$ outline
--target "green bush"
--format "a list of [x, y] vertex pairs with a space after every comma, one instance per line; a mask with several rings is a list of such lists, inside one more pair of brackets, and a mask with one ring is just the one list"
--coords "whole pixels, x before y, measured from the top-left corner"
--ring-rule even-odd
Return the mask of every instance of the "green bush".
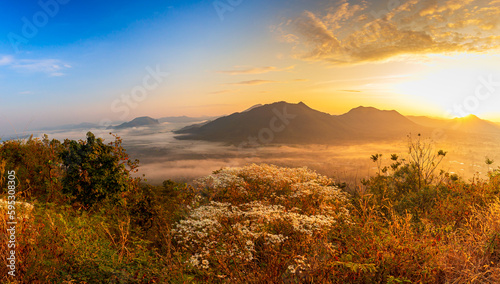
[[127, 155], [121, 145], [121, 140], [117, 137], [116, 141], [108, 145], [104, 144], [102, 138], [96, 138], [91, 132], [87, 132], [87, 141], [64, 140], [64, 149], [60, 154], [65, 172], [63, 180], [63, 193], [68, 194], [73, 197], [75, 201], [80, 203], [87, 208], [107, 198], [115, 199], [119, 198], [118, 194], [129, 190], [136, 184], [136, 180], [130, 177], [130, 173], [136, 169], [138, 161], [130, 162]]

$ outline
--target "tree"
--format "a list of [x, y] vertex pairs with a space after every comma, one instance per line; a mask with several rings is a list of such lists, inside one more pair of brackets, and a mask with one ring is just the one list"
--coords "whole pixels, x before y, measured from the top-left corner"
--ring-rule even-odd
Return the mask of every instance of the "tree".
[[408, 165], [411, 169], [411, 173], [415, 174], [417, 178], [419, 191], [423, 186], [432, 184], [438, 176], [442, 176], [444, 172], [440, 172], [440, 174], [436, 175], [435, 171], [445, 156], [446, 156], [447, 152], [440, 150], [436, 153], [434, 148], [431, 143], [428, 143], [420, 139], [420, 133], [419, 137], [416, 141], [412, 139], [411, 135], [408, 136], [408, 146], [410, 158], [410, 162]]
[[[430, 142], [422, 141], [419, 134], [418, 139], [413, 139], [410, 134], [408, 137], [408, 158], [402, 159], [396, 154], [391, 155], [392, 164], [388, 167], [382, 167], [381, 154], [376, 154], [371, 156], [371, 160], [377, 163], [378, 169], [378, 175], [367, 181], [363, 181], [363, 185], [368, 185], [373, 191], [386, 194], [391, 198], [397, 198], [410, 192], [417, 192], [430, 185], [441, 183], [446, 176], [444, 171], [438, 171], [436, 170], [448, 152], [441, 150], [436, 150]], [[386, 176], [381, 176], [382, 172]]]
[[96, 138], [93, 133], [88, 132], [86, 141], [65, 140], [63, 145], [64, 149], [61, 154], [61, 156], [66, 173], [63, 179], [63, 193], [68, 194], [73, 197], [75, 201], [82, 203], [87, 208], [107, 198], [116, 198], [118, 194], [127, 191], [136, 186], [138, 182], [138, 178], [131, 178], [130, 173], [135, 172], [138, 165], [138, 160], [131, 162], [121, 144], [121, 140], [118, 136], [114, 136], [116, 141], [106, 145], [101, 138]]

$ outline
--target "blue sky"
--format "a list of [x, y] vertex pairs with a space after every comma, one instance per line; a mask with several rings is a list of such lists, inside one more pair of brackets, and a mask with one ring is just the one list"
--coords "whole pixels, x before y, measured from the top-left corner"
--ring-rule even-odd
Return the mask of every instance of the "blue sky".
[[[13, 1], [0, 3], [3, 20], [0, 29], [1, 38], [0, 45], [0, 95], [2, 120], [1, 127], [6, 127], [4, 119], [8, 119], [16, 128], [25, 126], [32, 127], [60, 122], [96, 121], [96, 116], [105, 116], [110, 103], [123, 92], [127, 92], [147, 74], [145, 67], [158, 68], [171, 74], [171, 80], [191, 85], [198, 79], [203, 83], [205, 74], [219, 65], [223, 66], [228, 57], [238, 56], [254, 45], [253, 37], [261, 37], [260, 24], [266, 25], [266, 14], [272, 13], [272, 6], [263, 2], [259, 3], [243, 2], [232, 11], [223, 12], [224, 20], [220, 20], [212, 1], [69, 1], [65, 5], [55, 1], [43, 1], [54, 12], [51, 16], [35, 1]], [[183, 87], [164, 81], [161, 97], [174, 96]], [[27, 28], [23, 18], [35, 26], [37, 31]], [[265, 21], [255, 23], [255, 14]], [[45, 13], [46, 21], [39, 15]], [[118, 119], [110, 115], [110, 120]], [[166, 110], [163, 115], [171, 114]]]
[[[396, 1], [398, 5], [389, 6], [387, 1], [262, 1], [258, 0], [182, 1], [132, 1], [21, 0], [1, 2], [0, 47], [0, 135], [46, 126], [72, 123], [129, 120], [142, 115], [157, 117], [180, 115], [220, 115], [242, 110], [254, 104], [285, 100], [292, 102], [304, 101], [312, 107], [331, 113], [341, 113], [359, 105], [368, 105], [388, 109], [397, 109], [404, 113], [443, 116], [455, 104], [463, 103], [481, 81], [479, 77], [498, 76], [498, 12], [495, 0], [439, 1]], [[500, 120], [490, 101], [468, 112]], [[469, 33], [477, 35], [470, 42], [455, 40]], [[158, 70], [165, 75], [155, 82], [150, 70]], [[446, 70], [457, 70], [456, 62], [465, 63], [451, 78]], [[444, 89], [451, 93], [436, 100], [436, 94]], [[474, 15], [465, 22], [460, 20], [467, 11]], [[371, 19], [370, 15], [390, 16], [383, 19]], [[143, 94], [145, 79], [151, 86]], [[445, 37], [455, 32], [454, 41]], [[131, 99], [133, 92], [143, 95]], [[407, 14], [416, 10], [419, 17]], [[434, 78], [441, 73], [438, 83]], [[481, 29], [480, 35], [473, 29]]]

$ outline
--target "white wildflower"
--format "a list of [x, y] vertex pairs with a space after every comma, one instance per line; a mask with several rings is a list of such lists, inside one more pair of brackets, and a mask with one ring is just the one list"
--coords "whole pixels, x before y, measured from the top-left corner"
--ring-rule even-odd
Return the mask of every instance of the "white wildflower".
[[[349, 211], [346, 207], [348, 200], [347, 194], [341, 191], [338, 187], [332, 186], [333, 181], [306, 168], [281, 168], [271, 165], [254, 165], [238, 168], [224, 168], [209, 176], [198, 180], [202, 189], [217, 190], [235, 189], [234, 193], [243, 193], [238, 202], [234, 204], [213, 201], [205, 205], [196, 205], [185, 218], [177, 223], [171, 231], [176, 241], [193, 254], [189, 261], [194, 267], [208, 269], [211, 257], [229, 257], [238, 263], [243, 264], [252, 261], [256, 252], [255, 241], [259, 239], [264, 240], [264, 247], [286, 244], [289, 237], [270, 228], [279, 228], [286, 224], [296, 233], [310, 236], [337, 225], [339, 218], [349, 223]], [[297, 257], [294, 265], [288, 266], [291, 273], [301, 272], [309, 267], [305, 258]], [[241, 198], [248, 198], [247, 202], [241, 202]], [[199, 197], [196, 202], [202, 202]], [[309, 204], [318, 204], [313, 207]], [[308, 206], [302, 207], [304, 203]]]

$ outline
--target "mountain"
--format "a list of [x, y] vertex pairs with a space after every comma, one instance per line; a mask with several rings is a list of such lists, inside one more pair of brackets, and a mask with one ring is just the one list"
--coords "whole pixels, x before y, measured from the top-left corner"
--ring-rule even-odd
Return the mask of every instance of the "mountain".
[[258, 104], [254, 105], [251, 107], [241, 112], [247, 112], [255, 108], [260, 107], [263, 105], [261, 104]]
[[456, 118], [450, 121], [449, 127], [452, 127], [460, 131], [472, 133], [500, 133], [500, 127], [494, 123], [481, 119], [476, 116], [471, 114], [471, 115], [464, 117], [460, 118]]
[[365, 107], [361, 106], [351, 110], [345, 114], [338, 116], [339, 121], [353, 130], [361, 137], [366, 138], [378, 138], [381, 134], [391, 136], [401, 134], [399, 133], [420, 132], [424, 132], [426, 131], [425, 127], [417, 124], [394, 110], [381, 110], [371, 107]]
[[447, 119], [431, 118], [423, 116], [408, 116], [409, 119], [416, 123], [424, 126], [452, 131], [456, 131], [470, 133], [500, 133], [500, 125], [486, 120], [481, 119], [474, 115], [470, 115], [462, 118]]
[[448, 119], [438, 118], [423, 116], [406, 116], [407, 118], [416, 123], [420, 125], [428, 127], [437, 128], [445, 126], [449, 121]]
[[159, 121], [150, 117], [146, 116], [142, 117], [138, 117], [129, 122], [126, 122], [121, 124], [117, 126], [111, 127], [113, 129], [120, 129], [145, 126], [150, 126], [159, 125]]
[[174, 123], [186, 123], [204, 121], [213, 119], [217, 117], [206, 116], [198, 117], [178, 116], [175, 116], [177, 117], [166, 117], [160, 118], [157, 120], [161, 123], [165, 122]]
[[278, 102], [253, 108], [244, 112], [235, 113], [201, 125], [186, 127], [173, 132], [180, 135], [176, 139], [187, 139], [217, 141], [240, 145], [244, 143], [255, 143], [262, 144], [273, 143], [296, 144], [308, 143], [315, 144], [333, 143], [370, 138], [375, 139], [389, 139], [396, 136], [404, 136], [411, 132], [423, 131], [427, 129], [409, 120], [395, 111], [383, 111], [373, 108], [358, 107], [343, 115], [332, 115], [315, 110], [302, 103], [292, 104], [285, 102]]

